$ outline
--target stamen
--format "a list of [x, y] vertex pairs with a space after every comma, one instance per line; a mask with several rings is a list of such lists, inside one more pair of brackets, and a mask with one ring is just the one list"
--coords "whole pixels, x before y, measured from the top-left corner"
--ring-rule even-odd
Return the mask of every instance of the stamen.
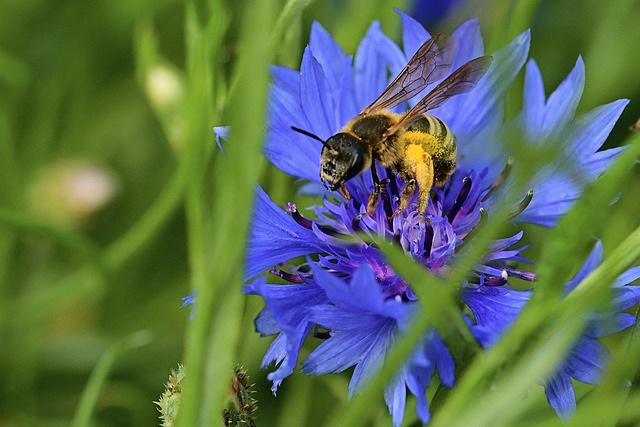
[[434, 232], [433, 228], [431, 224], [431, 219], [427, 216], [425, 223], [424, 249], [426, 258], [430, 257], [433, 241], [434, 236]]
[[463, 185], [452, 207], [447, 216], [449, 223], [452, 223], [459, 211], [462, 205], [466, 200], [469, 194], [472, 184], [472, 180], [468, 177], [463, 177]]
[[360, 226], [360, 221], [362, 218], [362, 214], [357, 214], [352, 220], [351, 224], [352, 228], [356, 233], [362, 230]]
[[276, 267], [273, 267], [269, 272], [269, 273], [277, 276], [291, 283], [304, 283], [304, 281], [301, 275], [288, 273], [283, 271]]
[[321, 331], [319, 326], [315, 324], [312, 334], [313, 337], [321, 339], [328, 339], [332, 337], [332, 335], [331, 331], [327, 330], [323, 330]]
[[[387, 219], [393, 215], [393, 212], [391, 204], [391, 200], [388, 193], [387, 186], [393, 180], [386, 178], [380, 181], [380, 196], [382, 200], [384, 209]], [[388, 224], [390, 229], [392, 229], [392, 221], [388, 219]]]
[[508, 278], [508, 274], [506, 270], [502, 270], [501, 276], [497, 277], [493, 276], [487, 277], [485, 280], [485, 285], [488, 286], [503, 286], [507, 284]]
[[479, 210], [481, 217], [477, 224], [471, 228], [471, 230], [466, 234], [468, 235], [475, 231], [478, 231], [482, 229], [486, 224], [488, 220], [488, 214], [485, 209], [481, 207]]
[[504, 269], [507, 270], [510, 276], [518, 278], [522, 280], [533, 282], [533, 281], [537, 281], [537, 276], [535, 273], [508, 267]]
[[305, 218], [300, 215], [297, 209], [297, 207], [294, 203], [288, 202], [287, 205], [287, 210], [291, 213], [294, 220], [300, 225], [310, 230], [312, 229], [312, 221], [309, 220]]
[[[287, 209], [291, 214], [294, 220], [300, 225], [310, 230], [312, 230], [314, 222], [301, 216], [295, 204], [289, 202], [287, 205]], [[328, 235], [333, 236], [339, 236], [343, 234], [329, 227], [321, 225], [317, 225], [319, 230]]]
[[509, 175], [513, 165], [514, 161], [513, 156], [509, 156], [506, 164], [504, 168], [498, 176], [492, 183], [489, 188], [489, 192], [485, 195], [485, 199], [497, 188], [502, 185]]
[[522, 201], [514, 208], [510, 214], [510, 218], [512, 218], [518, 215], [524, 211], [527, 208], [531, 201], [533, 196], [533, 191], [531, 188], [527, 193]]

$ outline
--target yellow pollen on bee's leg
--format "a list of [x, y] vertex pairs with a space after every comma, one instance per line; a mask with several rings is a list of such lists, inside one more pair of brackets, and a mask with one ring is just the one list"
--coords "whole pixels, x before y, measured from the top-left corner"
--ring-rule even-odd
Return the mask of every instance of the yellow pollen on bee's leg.
[[418, 186], [418, 212], [422, 218], [428, 205], [429, 193], [433, 185], [434, 173], [432, 158], [420, 145], [412, 144], [406, 147], [404, 160], [405, 168], [413, 175]]
[[429, 199], [429, 194], [433, 184], [434, 174], [433, 163], [430, 155], [425, 153], [425, 161], [417, 166], [416, 171], [416, 180], [418, 184], [418, 211], [422, 219], [427, 208]]
[[425, 153], [421, 146], [415, 144], [411, 144], [406, 147], [404, 162], [405, 162], [405, 165], [412, 169], [419, 163], [423, 162], [423, 158]]
[[[407, 131], [403, 136], [407, 149], [410, 147], [414, 147], [413, 150], [418, 149], [423, 150], [420, 151], [420, 155], [426, 151], [428, 153], [434, 153], [441, 149], [441, 145], [438, 140], [434, 135], [426, 133], [414, 131]], [[416, 150], [416, 156], [419, 152]]]

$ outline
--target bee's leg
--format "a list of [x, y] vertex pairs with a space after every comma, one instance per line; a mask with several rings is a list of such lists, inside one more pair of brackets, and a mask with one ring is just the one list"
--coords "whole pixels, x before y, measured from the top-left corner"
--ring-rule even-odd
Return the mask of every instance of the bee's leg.
[[351, 198], [350, 194], [344, 184], [342, 184], [338, 190], [340, 194], [344, 197], [346, 201], [350, 200]]
[[392, 218], [396, 216], [406, 209], [410, 199], [415, 191], [416, 184], [418, 187], [418, 212], [422, 220], [429, 202], [429, 193], [433, 185], [434, 177], [434, 172], [432, 158], [419, 144], [409, 144], [405, 152], [402, 168], [404, 172], [401, 176], [406, 183], [401, 196], [400, 204], [392, 216]]
[[374, 185], [373, 193], [370, 194], [368, 199], [366, 213], [370, 216], [374, 214], [378, 201], [381, 189], [381, 186], [379, 178], [377, 174], [376, 168], [375, 164], [371, 164], [371, 172]]
[[392, 219], [396, 216], [403, 212], [407, 207], [410, 199], [415, 192], [416, 184], [416, 180], [411, 177], [407, 174], [400, 174], [405, 181], [405, 186], [402, 192], [400, 202], [396, 210], [393, 214], [389, 219]]
[[424, 162], [416, 165], [416, 180], [418, 184], [418, 212], [422, 221], [428, 205], [430, 191], [433, 185], [434, 179], [434, 171], [433, 162], [430, 154], [424, 152]]

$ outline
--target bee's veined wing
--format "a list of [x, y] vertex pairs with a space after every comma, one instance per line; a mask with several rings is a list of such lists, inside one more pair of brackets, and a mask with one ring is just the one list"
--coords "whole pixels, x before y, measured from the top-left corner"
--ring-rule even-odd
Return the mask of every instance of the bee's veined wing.
[[440, 83], [399, 120], [399, 121], [385, 133], [390, 135], [407, 126], [422, 117], [423, 114], [439, 106], [453, 96], [469, 92], [473, 89], [489, 68], [493, 60], [491, 56], [484, 56], [473, 59], [461, 66]]
[[444, 77], [450, 68], [455, 51], [455, 44], [453, 38], [444, 36], [439, 33], [425, 42], [418, 50], [392, 82], [374, 102], [363, 110], [361, 114], [368, 114], [376, 110], [391, 108], [410, 99], [419, 93], [428, 85]]

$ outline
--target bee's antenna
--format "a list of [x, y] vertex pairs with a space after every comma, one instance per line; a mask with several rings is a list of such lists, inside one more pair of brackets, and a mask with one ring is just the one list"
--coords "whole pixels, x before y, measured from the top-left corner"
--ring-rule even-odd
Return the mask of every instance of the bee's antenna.
[[291, 126], [291, 129], [302, 134], [312, 138], [320, 142], [321, 142], [324, 146], [326, 141], [322, 140], [321, 138], [314, 134], [306, 130], [293, 126]]

